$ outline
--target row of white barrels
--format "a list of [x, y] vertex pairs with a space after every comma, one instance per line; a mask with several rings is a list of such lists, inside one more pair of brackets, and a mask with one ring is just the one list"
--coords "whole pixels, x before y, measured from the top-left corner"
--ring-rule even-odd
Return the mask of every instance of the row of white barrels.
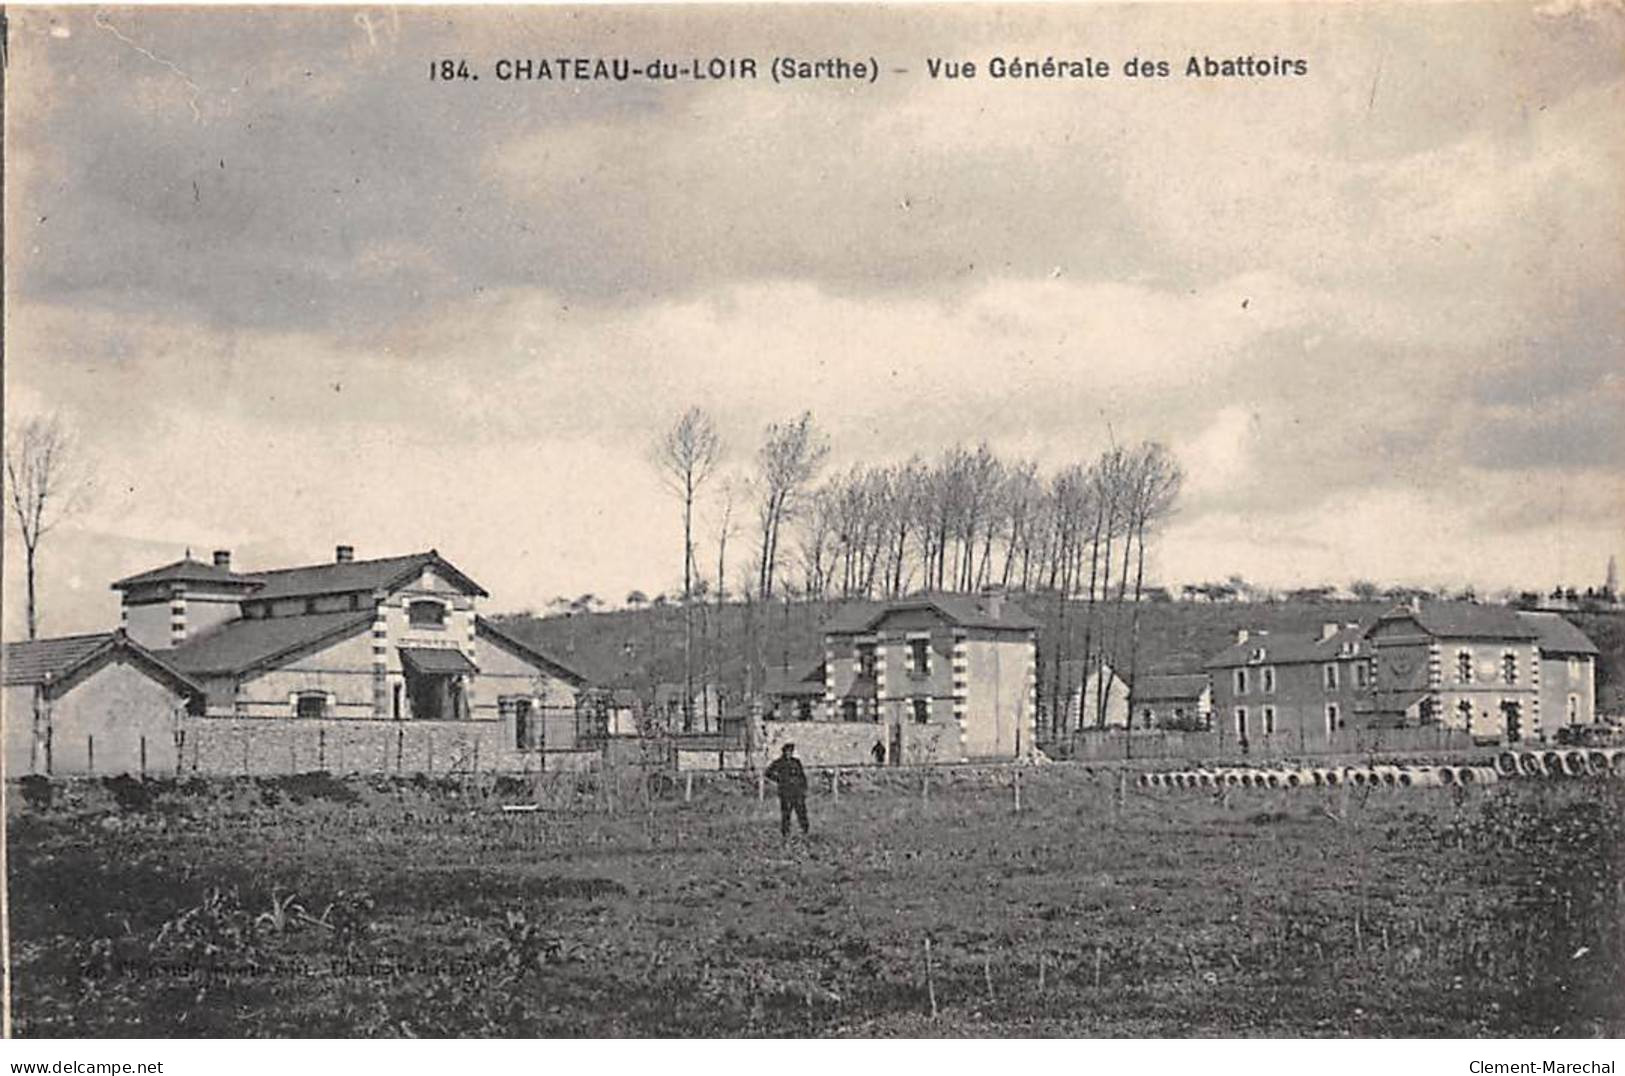
[[1231, 767], [1143, 773], [1136, 778], [1139, 787], [1164, 789], [1283, 788], [1356, 786], [1399, 787], [1446, 787], [1495, 783], [1503, 779], [1552, 777], [1625, 776], [1625, 748], [1565, 749], [1546, 751], [1504, 751], [1493, 761], [1453, 765], [1383, 765], [1287, 768], [1253, 768]]

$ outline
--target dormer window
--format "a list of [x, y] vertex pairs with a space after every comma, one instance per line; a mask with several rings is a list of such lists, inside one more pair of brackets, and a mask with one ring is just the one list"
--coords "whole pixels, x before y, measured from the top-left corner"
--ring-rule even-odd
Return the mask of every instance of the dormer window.
[[445, 628], [447, 613], [445, 604], [431, 600], [417, 600], [409, 603], [407, 609], [409, 625], [414, 628]]

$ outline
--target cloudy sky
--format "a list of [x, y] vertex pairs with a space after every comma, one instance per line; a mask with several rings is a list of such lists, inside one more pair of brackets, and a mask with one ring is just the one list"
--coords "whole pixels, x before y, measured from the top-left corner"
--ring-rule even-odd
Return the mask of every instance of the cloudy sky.
[[[651, 433], [692, 402], [716, 414], [735, 469], [746, 470], [764, 424], [811, 407], [841, 463], [898, 459], [977, 439], [1051, 465], [1096, 454], [1109, 438], [1166, 440], [1189, 471], [1188, 491], [1156, 554], [1155, 574], [1171, 583], [1238, 573], [1274, 585], [1353, 579], [1494, 586], [1600, 582], [1608, 554], [1625, 551], [1625, 127], [1625, 7], [1558, 4], [641, 9], [385, 10], [12, 9], [6, 91], [6, 417], [57, 411], [78, 429], [99, 479], [93, 506], [51, 538], [42, 570], [47, 631], [95, 630], [116, 621], [113, 577], [224, 546], [247, 568], [322, 560], [342, 541], [370, 556], [437, 547], [492, 590], [494, 609], [541, 607], [555, 595], [669, 589], [680, 575], [678, 514], [646, 460]], [[577, 55], [682, 60], [695, 56], [875, 56], [886, 70], [875, 84], [498, 82], [496, 59]], [[1121, 78], [1127, 58], [1301, 56], [1307, 77], [1229, 80]], [[1060, 83], [987, 79], [990, 57], [1090, 56], [1114, 65], [1108, 80]], [[467, 57], [480, 82], [430, 83], [434, 57]], [[931, 56], [978, 62], [975, 81], [929, 80]], [[6, 556], [6, 633], [20, 624], [18, 558]]]

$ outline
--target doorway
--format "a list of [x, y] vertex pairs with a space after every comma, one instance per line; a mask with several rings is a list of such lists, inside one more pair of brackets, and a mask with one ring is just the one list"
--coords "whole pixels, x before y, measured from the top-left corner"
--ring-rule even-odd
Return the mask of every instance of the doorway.
[[1514, 701], [1503, 701], [1500, 706], [1503, 715], [1505, 739], [1508, 744], [1517, 743], [1521, 741], [1521, 704]]

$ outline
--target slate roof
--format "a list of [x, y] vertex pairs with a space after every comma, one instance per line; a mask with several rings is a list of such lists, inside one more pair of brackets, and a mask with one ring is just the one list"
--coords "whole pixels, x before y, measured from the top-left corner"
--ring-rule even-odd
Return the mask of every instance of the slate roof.
[[241, 674], [255, 669], [272, 667], [314, 646], [344, 638], [371, 625], [375, 614], [368, 610], [360, 613], [350, 611], [296, 616], [235, 620], [198, 639], [189, 641], [165, 654], [169, 662], [185, 674]]
[[[1369, 653], [1369, 645], [1363, 640], [1369, 625], [1359, 624], [1352, 627], [1344, 627], [1325, 639], [1318, 633], [1281, 634], [1254, 634], [1246, 641], [1233, 644], [1212, 657], [1204, 665], [1208, 668], [1237, 667], [1255, 663], [1274, 665], [1323, 662]], [[1261, 649], [1264, 653], [1262, 661], [1255, 662], [1253, 656]], [[1344, 654], [1344, 644], [1352, 646], [1352, 654]]]
[[590, 679], [571, 666], [501, 630], [485, 618], [476, 616], [476, 634], [506, 646], [519, 655], [551, 670], [561, 678], [577, 686], [585, 685]]
[[990, 612], [988, 600], [985, 596], [928, 592], [881, 603], [855, 603], [840, 610], [825, 623], [824, 631], [831, 634], [858, 634], [872, 629], [888, 614], [899, 611], [926, 609], [933, 610], [949, 622], [958, 626], [998, 630], [1025, 631], [1037, 629], [1040, 624], [1007, 597], [1002, 600], [1000, 614], [996, 617]]
[[254, 595], [255, 600], [287, 598], [362, 591], [388, 590], [417, 577], [426, 565], [432, 567], [473, 594], [487, 596], [486, 591], [440, 556], [436, 550], [396, 557], [328, 563], [244, 574], [240, 577], [263, 584]]
[[1551, 612], [1520, 612], [1518, 616], [1538, 633], [1538, 646], [1542, 653], [1561, 654], [1598, 654], [1598, 648], [1583, 632], [1560, 614]]
[[1197, 700], [1208, 687], [1208, 677], [1203, 674], [1179, 674], [1175, 675], [1151, 675], [1137, 678], [1134, 693], [1136, 702]]
[[762, 690], [765, 695], [785, 697], [794, 697], [815, 695], [821, 697], [824, 691], [824, 663], [820, 660], [785, 669], [770, 668], [766, 671]]
[[44, 683], [47, 678], [58, 679], [66, 672], [106, 646], [114, 639], [111, 632], [7, 643], [4, 648], [5, 661], [4, 680], [5, 685], [31, 685]]
[[188, 693], [198, 693], [200, 688], [169, 664], [132, 640], [121, 631], [6, 643], [4, 649], [4, 682], [6, 686], [56, 684], [70, 680], [77, 673], [113, 652], [124, 652], [153, 675]]
[[147, 584], [167, 582], [199, 582], [229, 585], [248, 588], [257, 588], [260, 584], [255, 578], [236, 574], [225, 568], [187, 557], [178, 561], [124, 578], [111, 584], [111, 589], [124, 590]]
[[1507, 639], [1536, 639], [1539, 633], [1536, 628], [1525, 622], [1516, 610], [1501, 605], [1484, 605], [1468, 602], [1424, 602], [1417, 608], [1399, 604], [1380, 619], [1413, 619], [1429, 634], [1436, 637]]

